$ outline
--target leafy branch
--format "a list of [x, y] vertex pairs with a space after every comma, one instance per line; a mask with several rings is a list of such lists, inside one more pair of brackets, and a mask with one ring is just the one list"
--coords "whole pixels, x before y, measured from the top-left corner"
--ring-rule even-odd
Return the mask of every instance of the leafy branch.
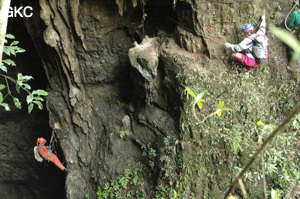
[[[43, 96], [47, 96], [49, 94], [45, 91], [40, 89], [31, 91], [31, 86], [27, 83], [34, 78], [32, 76], [24, 75], [20, 73], [17, 74], [17, 80], [7, 75], [0, 73], [0, 77], [4, 78], [6, 84], [0, 84], [0, 106], [4, 107], [6, 111], [10, 111], [9, 104], [4, 102], [8, 96], [11, 97], [14, 104], [20, 110], [22, 107], [21, 103], [18, 97], [14, 96], [10, 87], [9, 81], [15, 84], [15, 89], [18, 94], [21, 94], [21, 89], [27, 93], [26, 101], [28, 106], [28, 110], [29, 114], [33, 109], [35, 103], [39, 109], [43, 109], [42, 101], [44, 101]], [[25, 52], [25, 50], [17, 46], [20, 43], [17, 41], [13, 41], [8, 45], [4, 46], [3, 50], [6, 55], [11, 56], [11, 55], [16, 56], [17, 53]], [[10, 59], [4, 59], [0, 64], [0, 70], [7, 74], [8, 70], [8, 66], [16, 66], [15, 62]], [[7, 33], [6, 38], [9, 39], [16, 39], [13, 35]], [[5, 44], [9, 43], [5, 38]], [[5, 89], [6, 93], [4, 94]]]

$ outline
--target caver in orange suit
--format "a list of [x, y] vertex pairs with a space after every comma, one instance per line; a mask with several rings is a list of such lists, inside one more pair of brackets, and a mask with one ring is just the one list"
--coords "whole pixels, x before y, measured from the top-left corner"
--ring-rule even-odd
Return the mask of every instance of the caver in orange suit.
[[45, 159], [52, 162], [59, 168], [64, 171], [69, 172], [69, 169], [65, 168], [55, 154], [53, 154], [51, 150], [43, 144], [47, 143], [45, 142], [47, 141], [43, 138], [38, 138], [38, 151], [41, 156]]

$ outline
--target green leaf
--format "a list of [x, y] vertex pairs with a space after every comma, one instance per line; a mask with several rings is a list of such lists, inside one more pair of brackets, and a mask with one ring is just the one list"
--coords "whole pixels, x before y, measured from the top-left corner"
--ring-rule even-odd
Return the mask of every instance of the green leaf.
[[222, 108], [222, 111], [232, 111], [232, 109], [228, 108]]
[[43, 104], [39, 101], [32, 101], [36, 104], [37, 104], [39, 109], [42, 110], [43, 108]]
[[194, 98], [196, 97], [195, 93], [190, 89], [187, 87], [185, 88], [188, 94]]
[[10, 54], [10, 49], [6, 48], [8, 47], [6, 46], [3, 47], [3, 52], [9, 56]]
[[31, 86], [28, 84], [23, 83], [22, 86], [23, 89], [26, 90], [31, 90]]
[[5, 38], [11, 39], [15, 39], [14, 35], [11, 34], [7, 34], [6, 33]]
[[27, 104], [33, 103], [32, 102], [34, 97], [32, 93], [30, 94], [26, 97]]
[[233, 196], [231, 195], [227, 198], [230, 199], [237, 199]]
[[233, 148], [234, 154], [238, 154], [240, 146], [238, 143], [233, 143]]
[[0, 69], [5, 72], [7, 73], [7, 67], [2, 64], [4, 63], [0, 63]]
[[32, 102], [30, 105], [29, 103], [28, 109], [28, 113], [31, 113], [33, 109], [34, 104], [33, 106]]
[[20, 81], [22, 80], [22, 76], [24, 76], [20, 73], [18, 73], [17, 76], [17, 80]]
[[16, 90], [20, 95], [20, 86], [17, 82], [16, 85]]
[[4, 107], [6, 111], [10, 111], [10, 108], [8, 104], [6, 103], [1, 103], [0, 105]]
[[132, 180], [134, 185], [137, 185], [139, 181], [139, 179], [136, 175]]
[[21, 109], [21, 104], [19, 100], [19, 99], [14, 97], [13, 100], [13, 101], [15, 105], [18, 109]]
[[6, 88], [7, 87], [3, 84], [0, 84], [0, 91]]
[[177, 198], [178, 196], [178, 192], [177, 194], [176, 190], [173, 190], [173, 198]]
[[26, 75], [24, 76], [20, 73], [17, 74], [18, 80], [19, 81], [23, 81], [21, 82], [25, 81], [25, 82], [34, 78], [31, 76]]
[[197, 103], [199, 109], [202, 109], [203, 108], [203, 104], [199, 101]]
[[31, 93], [38, 95], [46, 96], [49, 94], [47, 92], [41, 89], [37, 89], [39, 90], [35, 90]]
[[10, 46], [14, 46], [20, 43], [18, 42], [20, 41], [13, 41], [10, 45]]
[[274, 199], [280, 199], [280, 198], [276, 190], [272, 189], [271, 194], [271, 198]]
[[121, 185], [124, 189], [126, 189], [129, 181], [128, 178], [127, 179], [125, 175], [124, 177], [123, 177], [120, 179]]
[[204, 102], [204, 100], [202, 99], [205, 93], [205, 91], [202, 92], [195, 97], [195, 101], [198, 102], [199, 101]]
[[34, 97], [34, 101], [43, 101], [45, 100], [41, 97]]
[[255, 124], [257, 124], [263, 126], [265, 125], [263, 122], [259, 121]]
[[10, 59], [4, 59], [6, 60], [2, 60], [5, 64], [13, 66], [16, 66], [15, 62]]
[[222, 102], [218, 103], [217, 107], [220, 109], [222, 109], [223, 108], [225, 103], [224, 102], [223, 100]]
[[21, 48], [19, 48], [17, 52], [17, 53], [21, 53], [26, 52], [26, 50]]

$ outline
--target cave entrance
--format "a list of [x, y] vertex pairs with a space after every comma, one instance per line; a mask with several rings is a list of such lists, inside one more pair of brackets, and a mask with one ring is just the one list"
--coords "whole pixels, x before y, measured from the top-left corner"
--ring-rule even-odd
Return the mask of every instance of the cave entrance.
[[172, 34], [175, 28], [178, 23], [177, 16], [174, 8], [173, 1], [174, 0], [163, 0], [165, 1], [157, 0], [151, 0], [147, 2], [145, 6], [141, 8], [140, 13], [142, 21], [139, 28], [143, 29], [144, 35], [147, 35], [151, 37], [155, 36], [164, 35], [168, 35]]
[[[10, 199], [19, 198], [38, 198], [45, 199], [49, 198], [66, 199], [65, 185], [66, 173], [57, 168], [53, 163], [44, 160], [42, 163], [36, 161], [34, 157], [33, 150], [38, 137], [44, 137], [49, 142], [52, 134], [52, 130], [49, 126], [49, 116], [44, 104], [44, 110], [34, 109], [31, 114], [27, 114], [27, 107], [23, 106], [22, 110], [16, 109], [11, 104], [11, 111], [0, 110], [1, 114], [1, 126], [4, 130], [0, 135], [2, 141], [10, 144], [2, 144], [8, 148], [3, 150], [7, 152], [5, 157], [1, 157], [3, 161], [8, 168], [1, 168], [0, 192], [1, 197]], [[7, 33], [14, 35], [19, 42], [18, 46], [26, 50], [26, 52], [18, 54], [14, 59], [17, 67], [8, 69], [14, 71], [9, 74], [15, 77], [20, 71], [23, 75], [30, 75], [35, 79], [30, 81], [29, 83], [33, 89], [46, 89], [48, 85], [48, 81], [41, 61], [29, 34], [21, 17], [11, 17], [8, 22]], [[18, 6], [18, 1], [12, 1], [11, 6]], [[57, 143], [58, 151], [61, 151], [59, 143]], [[7, 173], [14, 173], [11, 176]]]

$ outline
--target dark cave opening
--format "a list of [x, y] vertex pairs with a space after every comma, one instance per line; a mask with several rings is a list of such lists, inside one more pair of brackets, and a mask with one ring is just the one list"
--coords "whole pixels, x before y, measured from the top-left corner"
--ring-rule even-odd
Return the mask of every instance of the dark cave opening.
[[[49, 118], [45, 103], [44, 104], [44, 109], [39, 111], [37, 107], [28, 115], [24, 94], [20, 96], [23, 105], [22, 110], [16, 109], [11, 103], [11, 111], [8, 112], [1, 109], [1, 118], [0, 128], [2, 128], [1, 138], [5, 138], [7, 142], [16, 147], [11, 151], [7, 149], [10, 152], [0, 159], [10, 168], [14, 168], [14, 173], [16, 173], [17, 177], [6, 176], [4, 168], [1, 169], [3, 173], [0, 172], [0, 192], [1, 198], [7, 198], [11, 199], [16, 198], [51, 198], [66, 199], [65, 183], [66, 173], [57, 168], [54, 164], [45, 160], [41, 163], [36, 161], [33, 154], [33, 147], [36, 145], [37, 137], [43, 137], [50, 141], [52, 130], [49, 126]], [[34, 79], [29, 82], [33, 90], [38, 89], [46, 89], [48, 85], [48, 81], [41, 61], [30, 36], [27, 31], [22, 17], [11, 17], [8, 21], [7, 33], [11, 34], [15, 36], [15, 40], [19, 41], [18, 46], [26, 50], [26, 52], [18, 54], [14, 57], [9, 57], [14, 60], [17, 66], [9, 68], [9, 74], [15, 78], [18, 72], [24, 75], [31, 75]], [[11, 6], [18, 6], [18, 1], [12, 1]], [[57, 143], [58, 151], [62, 152], [59, 143]], [[62, 155], [58, 156], [63, 159]]]
[[149, 0], [151, 1], [147, 1], [146, 5], [140, 5], [135, 9], [136, 13], [135, 13], [137, 17], [140, 21], [139, 28], [143, 35], [147, 35], [150, 37], [158, 36], [163, 35], [171, 35], [178, 24], [178, 20], [177, 17], [172, 0], [167, 0], [163, 1], [157, 0]]
[[[127, 10], [122, 17], [126, 21], [125, 24], [126, 24], [128, 19], [132, 24], [136, 24], [137, 31], [133, 34], [129, 29], [125, 27], [124, 29], [131, 38], [133, 42], [141, 43], [143, 39], [146, 35], [150, 37], [172, 37], [175, 29], [178, 24], [178, 21], [175, 6], [174, 8], [173, 0], [167, 0], [163, 1], [159, 0], [148, 0], [145, 5], [140, 4], [132, 10]], [[127, 63], [126, 69], [122, 75], [123, 78], [121, 92], [122, 99], [125, 99], [126, 102], [131, 102], [134, 104], [145, 104], [145, 95], [146, 91], [142, 88], [136, 85], [135, 79], [139, 79], [139, 81], [143, 81], [143, 79], [138, 72], [133, 69], [129, 62]]]

